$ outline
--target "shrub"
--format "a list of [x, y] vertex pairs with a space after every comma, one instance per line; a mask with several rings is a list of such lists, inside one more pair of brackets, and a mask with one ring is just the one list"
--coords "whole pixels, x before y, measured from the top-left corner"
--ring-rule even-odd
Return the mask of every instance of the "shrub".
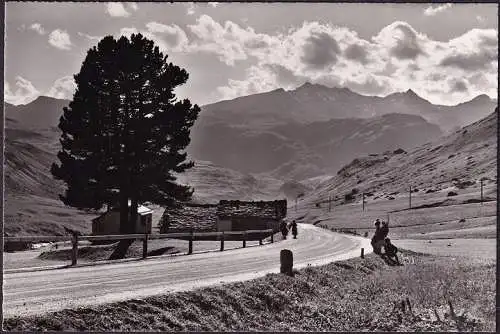
[[459, 195], [455, 192], [453, 191], [449, 191], [451, 192], [448, 192], [447, 196], [450, 196], [448, 197]]

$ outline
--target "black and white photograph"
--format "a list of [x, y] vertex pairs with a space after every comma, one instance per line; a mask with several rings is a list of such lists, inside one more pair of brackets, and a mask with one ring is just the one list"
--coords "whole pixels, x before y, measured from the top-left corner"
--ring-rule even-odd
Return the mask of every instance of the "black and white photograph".
[[174, 2], [47, 2], [5, 1], [4, 14], [2, 153], [3, 168], [2, 235], [2, 329], [6, 331], [191, 332], [496, 332], [497, 306], [498, 3], [494, 2]]

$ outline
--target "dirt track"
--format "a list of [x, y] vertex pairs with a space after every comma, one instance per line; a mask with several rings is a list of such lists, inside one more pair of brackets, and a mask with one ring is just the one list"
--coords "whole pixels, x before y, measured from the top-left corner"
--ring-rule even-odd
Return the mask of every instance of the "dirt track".
[[291, 249], [294, 254], [294, 268], [301, 268], [310, 265], [318, 265], [359, 256], [361, 247], [365, 247], [365, 254], [371, 252], [370, 241], [360, 237], [337, 234], [311, 225], [299, 224], [299, 239], [290, 239], [262, 246], [218, 252], [195, 254], [189, 256], [169, 257], [159, 257], [127, 262], [44, 271], [11, 273], [4, 273], [4, 316], [8, 318], [15, 315], [37, 314], [85, 305], [97, 304], [190, 289], [227, 282], [245, 280], [261, 276], [271, 272], [279, 272], [280, 249]]

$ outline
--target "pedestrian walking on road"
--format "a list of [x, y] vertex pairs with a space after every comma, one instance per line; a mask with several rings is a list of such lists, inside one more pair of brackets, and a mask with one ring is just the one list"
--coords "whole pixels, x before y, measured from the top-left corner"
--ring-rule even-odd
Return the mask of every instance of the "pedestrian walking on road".
[[286, 239], [288, 232], [288, 228], [286, 222], [282, 221], [280, 225], [280, 229], [284, 240], [285, 239]]
[[296, 240], [298, 232], [297, 228], [297, 224], [295, 220], [294, 219], [291, 225], [291, 228], [294, 240], [295, 238]]

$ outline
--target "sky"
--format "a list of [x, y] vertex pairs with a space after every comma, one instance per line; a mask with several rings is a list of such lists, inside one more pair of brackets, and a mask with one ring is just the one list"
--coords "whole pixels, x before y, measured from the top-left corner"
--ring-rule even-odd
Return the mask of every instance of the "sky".
[[413, 4], [378, 3], [161, 3], [122, 2], [104, 3], [47, 3], [7, 2], [6, 7], [5, 72], [5, 101], [16, 105], [28, 103], [40, 95], [71, 99], [75, 88], [73, 77], [79, 70], [88, 50], [106, 35], [121, 36], [139, 32], [154, 41], [173, 63], [186, 69], [190, 76], [186, 84], [176, 89], [177, 96], [201, 105], [281, 88], [292, 90], [306, 82], [321, 84], [330, 87], [346, 87], [360, 94], [382, 96], [411, 89], [434, 104], [452, 105], [467, 101], [480, 94], [487, 94], [492, 98], [497, 98], [498, 48], [498, 4], [447, 4], [443, 3]]

